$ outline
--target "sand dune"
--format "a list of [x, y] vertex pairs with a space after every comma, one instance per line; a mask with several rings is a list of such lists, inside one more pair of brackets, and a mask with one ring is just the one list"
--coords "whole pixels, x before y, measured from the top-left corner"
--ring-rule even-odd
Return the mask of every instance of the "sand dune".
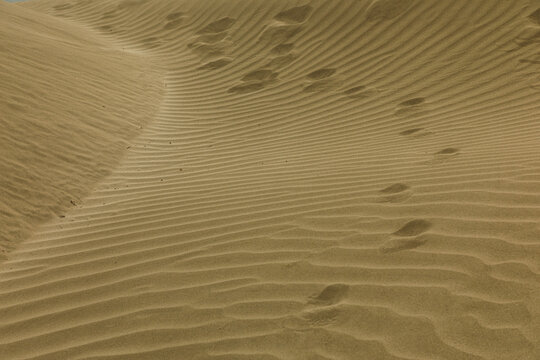
[[2, 189], [1, 236], [13, 249], [0, 265], [0, 359], [274, 359], [540, 360], [540, 134], [539, 1], [311, 0], [121, 0], [36, 0], [21, 4], [0, 4], [1, 16], [6, 19], [1, 42], [2, 67], [19, 71], [2, 73], [2, 155]]
[[0, 135], [0, 200], [0, 257], [30, 235], [35, 226], [54, 215], [63, 216], [66, 209], [80, 202], [98, 180], [104, 177], [118, 161], [126, 146], [126, 140], [132, 139], [158, 110], [162, 91], [162, 71], [144, 56], [126, 52], [106, 42], [95, 31], [2, 2], [0, 6], [1, 29], [0, 56], [1, 73], [0, 124], [2, 131]]

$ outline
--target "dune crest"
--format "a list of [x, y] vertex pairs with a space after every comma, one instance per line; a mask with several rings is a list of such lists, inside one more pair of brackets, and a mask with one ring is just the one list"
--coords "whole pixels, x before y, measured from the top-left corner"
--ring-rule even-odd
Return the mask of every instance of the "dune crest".
[[[266, 0], [40, 0], [15, 5], [100, 34], [107, 42], [147, 59], [150, 68], [163, 73], [165, 90], [156, 113], [108, 176], [62, 217], [44, 223], [0, 264], [0, 359], [75, 359], [320, 360], [367, 359], [412, 360], [536, 360], [540, 358], [540, 141], [540, 100], [536, 37], [537, 1], [322, 0], [302, 1]], [[112, 74], [130, 66], [112, 61]], [[116, 152], [109, 142], [101, 148]]]

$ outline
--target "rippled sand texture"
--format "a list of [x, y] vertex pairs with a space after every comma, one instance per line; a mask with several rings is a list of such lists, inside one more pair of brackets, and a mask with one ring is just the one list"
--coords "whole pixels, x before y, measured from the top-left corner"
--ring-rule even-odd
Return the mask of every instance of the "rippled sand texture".
[[[1, 90], [19, 98], [2, 97], [0, 176], [1, 190], [0, 229], [6, 258], [0, 265], [0, 359], [21, 359], [372, 360], [540, 360], [540, 1], [523, 0], [301, 0], [87, 0], [71, 1], [37, 0], [19, 5], [0, 4], [1, 32], [21, 38], [0, 37], [0, 65], [21, 73], [1, 72]], [[53, 140], [41, 135], [59, 128]], [[26, 192], [34, 196], [18, 205]]]

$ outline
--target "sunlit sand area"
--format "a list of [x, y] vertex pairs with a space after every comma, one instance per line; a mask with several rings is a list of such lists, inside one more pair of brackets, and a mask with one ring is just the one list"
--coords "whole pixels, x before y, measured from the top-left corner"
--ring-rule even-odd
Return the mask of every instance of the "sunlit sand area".
[[540, 0], [33, 0], [0, 5], [0, 359], [206, 360], [540, 360]]

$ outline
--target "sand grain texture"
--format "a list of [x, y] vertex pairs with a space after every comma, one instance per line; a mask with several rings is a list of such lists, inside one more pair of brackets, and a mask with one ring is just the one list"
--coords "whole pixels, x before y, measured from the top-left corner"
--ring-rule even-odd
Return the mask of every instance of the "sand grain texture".
[[[9, 13], [9, 26], [0, 31], [22, 37], [20, 42], [1, 39], [1, 56], [7, 59], [5, 48], [19, 49], [16, 58], [0, 64], [27, 70], [9, 79], [5, 94], [20, 94], [26, 125], [43, 118], [28, 108], [51, 112], [58, 101], [77, 108], [77, 123], [59, 111], [53, 124], [71, 125], [55, 143], [38, 141], [38, 130], [29, 133], [28, 143], [43, 145], [40, 152], [55, 159], [53, 171], [65, 172], [66, 164], [75, 164], [73, 171], [90, 182], [73, 184], [81, 199], [61, 217], [28, 227], [22, 214], [0, 218], [2, 229], [28, 229], [29, 235], [20, 240], [0, 266], [0, 359], [67, 359], [328, 360], [361, 359], [422, 360], [538, 360], [540, 356], [540, 70], [538, 62], [538, 1], [312, 0], [182, 0], [61, 1], [37, 0], [19, 5], [0, 4], [1, 16]], [[56, 86], [53, 100], [32, 97], [20, 90], [48, 78], [36, 68], [48, 65], [53, 70], [78, 64], [86, 74], [74, 85], [71, 71]], [[47, 21], [46, 31], [60, 30], [50, 45], [61, 59], [63, 46], [75, 46], [66, 64], [45, 62], [30, 50], [42, 32], [22, 30], [38, 26]], [[55, 201], [62, 196], [52, 192], [48, 179], [59, 179], [34, 165], [33, 176], [18, 175], [8, 182], [15, 193], [39, 186]], [[35, 149], [6, 144], [12, 150], [0, 165], [18, 169], [16, 154], [35, 156]], [[84, 99], [88, 96], [108, 100], [116, 111], [95, 111]], [[69, 147], [72, 135], [90, 143], [81, 154]], [[138, 114], [145, 127], [129, 133], [132, 114]], [[116, 161], [99, 166], [99, 154], [114, 154]], [[2, 137], [21, 140], [19, 132], [8, 127]], [[0, 205], [15, 209], [18, 201], [1, 199]], [[1, 119], [10, 127], [22, 114]], [[39, 198], [31, 203], [38, 212], [46, 202]], [[126, 70], [145, 73], [143, 81]], [[60, 160], [63, 153], [74, 154], [72, 159]], [[102, 167], [113, 170], [100, 177]]]

